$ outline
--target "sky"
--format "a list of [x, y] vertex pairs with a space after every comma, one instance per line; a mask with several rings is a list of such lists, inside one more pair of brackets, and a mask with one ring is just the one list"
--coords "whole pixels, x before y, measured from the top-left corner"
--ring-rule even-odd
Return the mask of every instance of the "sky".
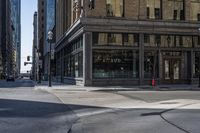
[[26, 72], [31, 70], [31, 65], [24, 66], [24, 62], [27, 60], [27, 56], [31, 56], [32, 54], [33, 36], [33, 16], [35, 11], [37, 11], [37, 0], [21, 0], [21, 72]]

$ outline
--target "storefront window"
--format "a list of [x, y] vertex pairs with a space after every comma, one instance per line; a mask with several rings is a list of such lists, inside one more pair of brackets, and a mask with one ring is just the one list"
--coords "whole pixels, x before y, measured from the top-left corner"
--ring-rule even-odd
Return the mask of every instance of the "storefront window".
[[64, 49], [64, 76], [67, 77], [77, 77], [75, 78], [83, 77], [83, 56], [82, 52], [83, 44], [83, 40], [81, 36], [80, 38], [79, 38], [75, 41], [66, 47]]
[[195, 54], [195, 58], [194, 71], [194, 77], [198, 78], [197, 77], [199, 76], [200, 72], [200, 52], [196, 52]]
[[123, 4], [124, 0], [106, 0], [106, 6], [107, 16], [116, 17], [123, 17], [124, 15], [124, 8], [123, 10], [124, 6], [123, 8], [124, 5]]
[[107, 45], [108, 43], [108, 37], [107, 33], [93, 33], [93, 43], [96, 45]]
[[69, 77], [77, 77], [75, 78], [83, 77], [83, 56], [81, 51], [80, 53], [73, 55], [69, 55], [65, 57], [64, 66], [64, 72], [65, 70], [64, 76]]
[[108, 43], [112, 45], [122, 45], [122, 34], [118, 34], [108, 33]]
[[155, 47], [159, 45], [156, 43], [160, 43], [160, 36], [158, 35], [153, 35], [145, 34], [144, 37], [144, 46], [149, 47]]
[[147, 0], [147, 19], [161, 19], [161, 4], [160, 0]]
[[124, 46], [122, 45], [127, 46], [138, 46], [139, 42], [139, 35], [137, 34], [130, 34], [126, 33], [128, 34], [116, 33], [93, 33], [93, 44], [96, 45], [105, 45], [110, 46], [108, 45]]
[[200, 21], [200, 1], [198, 0], [191, 0], [190, 11], [190, 20], [196, 21]]
[[163, 18], [165, 19], [172, 20], [184, 20], [184, 0], [169, 0], [165, 1], [165, 2], [163, 14]]
[[192, 36], [183, 36], [182, 40], [183, 38], [183, 47], [189, 47], [189, 48], [193, 47], [193, 45]]
[[83, 77], [83, 53], [81, 51], [78, 55], [78, 77]]
[[139, 40], [139, 35], [135, 34], [123, 34], [123, 44], [126, 46], [134, 46], [132, 45], [137, 46], [138, 46]]
[[149, 47], [155, 47], [157, 46], [169, 48], [167, 47], [180, 47], [191, 48], [196, 45], [198, 44], [198, 37], [192, 36], [188, 36], [172, 35], [153, 35], [145, 34], [144, 37], [144, 46]]
[[138, 52], [137, 52], [130, 50], [94, 50], [93, 53], [93, 77], [96, 78], [138, 78], [139, 68]]
[[56, 55], [56, 74], [57, 76], [61, 75], [61, 63], [60, 59], [60, 55], [59, 51]]
[[158, 62], [158, 57], [157, 52], [145, 52], [144, 55], [144, 77], [147, 78], [152, 78], [154, 75], [156, 79], [157, 76], [158, 78], [158, 65], [157, 60]]
[[168, 35], [162, 35], [161, 38], [161, 45], [159, 46], [164, 47], [175, 47], [174, 42], [174, 36]]

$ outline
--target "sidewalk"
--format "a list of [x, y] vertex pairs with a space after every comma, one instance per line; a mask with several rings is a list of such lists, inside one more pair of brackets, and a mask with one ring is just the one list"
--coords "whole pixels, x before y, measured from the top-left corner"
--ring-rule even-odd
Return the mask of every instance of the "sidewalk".
[[200, 87], [199, 89], [197, 85], [160, 85], [153, 87], [149, 85], [139, 86], [112, 86], [92, 87], [88, 87], [76, 85], [70, 85], [57, 82], [52, 82], [52, 87], [48, 87], [48, 82], [46, 81], [44, 81], [40, 84], [36, 83], [35, 86], [36, 89], [53, 90], [58, 90], [75, 91], [200, 91]]

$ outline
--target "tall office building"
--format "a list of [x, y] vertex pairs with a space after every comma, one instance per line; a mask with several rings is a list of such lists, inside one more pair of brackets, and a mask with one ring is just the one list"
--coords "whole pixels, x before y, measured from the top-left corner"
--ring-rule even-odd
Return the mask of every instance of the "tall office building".
[[38, 42], [38, 46], [39, 58], [40, 63], [39, 68], [39, 76], [40, 74], [39, 78], [43, 78], [40, 76], [44, 75], [44, 51], [45, 33], [46, 33], [45, 30], [45, 17], [46, 19], [45, 12], [45, 6], [46, 8], [45, 0], [38, 0], [38, 12], [37, 10], [38, 14], [38, 40], [37, 38]]
[[14, 29], [12, 35], [13, 33], [13, 38], [14, 54], [14, 68], [15, 74], [17, 77], [20, 73], [21, 59], [21, 0], [10, 0], [11, 2], [11, 17], [13, 28]]
[[38, 52], [38, 39], [37, 41], [38, 37], [37, 38], [38, 34], [38, 31], [37, 33], [38, 27], [38, 16], [37, 12], [35, 12], [33, 18], [33, 30], [34, 28], [33, 33], [33, 40], [32, 55], [32, 65], [33, 63], [32, 68], [32, 76], [33, 80], [37, 81], [38, 79], [38, 71], [39, 73], [38, 64], [39, 59]]
[[[55, 0], [38, 0], [38, 45], [40, 57], [39, 58], [40, 61], [39, 62], [40, 66], [39, 64], [40, 69], [39, 74], [42, 75], [38, 77], [40, 78], [43, 77], [43, 79], [47, 80], [48, 76], [49, 58], [49, 51], [50, 47], [48, 40], [48, 33], [50, 30], [54, 32], [55, 35], [55, 3], [56, 5]], [[54, 43], [55, 41], [53, 39], [52, 44], [52, 49], [54, 49]], [[55, 70], [53, 69], [52, 69], [53, 71]], [[53, 62], [52, 64], [54, 64]]]
[[2, 56], [1, 58], [2, 62], [1, 69], [2, 69], [1, 74], [0, 73], [2, 79], [6, 78], [6, 76], [10, 75], [14, 75], [15, 73], [14, 69], [15, 65], [14, 61], [15, 51], [14, 53], [15, 49], [13, 39], [14, 26], [12, 21], [12, 17], [11, 8], [12, 8], [11, 1], [9, 0], [0, 0], [0, 6], [1, 4], [0, 13], [0, 20], [1, 26], [0, 30], [1, 34], [0, 41], [1, 53], [0, 55]]
[[[3, 66], [2, 53], [2, 49], [1, 51], [2, 47], [2, 43], [1, 45], [2, 41], [1, 39], [2, 35], [1, 36], [2, 32], [2, 20], [0, 20], [0, 80], [1, 79], [3, 78]], [[0, 19], [2, 18], [2, 1], [0, 1]]]
[[[194, 84], [198, 82], [198, 76], [200, 73], [200, 40], [199, 36], [200, 12], [200, 2], [196, 0], [176, 0], [172, 1], [166, 0], [83, 0], [57, 0], [57, 10], [56, 27], [57, 37], [55, 49], [56, 53], [56, 76], [64, 82], [69, 82], [80, 83], [84, 85], [143, 85], [150, 84], [152, 79], [155, 79], [156, 83], [161, 84]], [[62, 2], [66, 2], [64, 7]], [[68, 19], [63, 19], [64, 15]]]
[[14, 60], [15, 64], [14, 67], [16, 76], [20, 74], [21, 58], [21, 0], [10, 0], [11, 2], [11, 17], [13, 28], [14, 29], [13, 32], [13, 37], [14, 53]]
[[[45, 20], [44, 35], [44, 47], [43, 51], [44, 50], [43, 52], [44, 56], [43, 54], [44, 58], [44, 74], [46, 78], [48, 74], [49, 58], [50, 58], [49, 56], [50, 46], [48, 40], [48, 33], [50, 30], [53, 31], [55, 24], [55, 0], [46, 0], [45, 3]], [[54, 47], [54, 44], [51, 45], [53, 45], [52, 48]]]

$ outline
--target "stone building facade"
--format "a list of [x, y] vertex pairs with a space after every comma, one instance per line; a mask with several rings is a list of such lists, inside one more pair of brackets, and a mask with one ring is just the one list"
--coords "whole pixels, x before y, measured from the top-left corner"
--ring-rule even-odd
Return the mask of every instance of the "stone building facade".
[[87, 86], [104, 85], [144, 85], [151, 84], [152, 79], [155, 79], [157, 84], [194, 84], [198, 82], [198, 78], [200, 71], [200, 39], [199, 35], [200, 21], [200, 1], [196, 0], [56, 0], [57, 7], [56, 12], [57, 13], [56, 24], [56, 44], [55, 48], [56, 54], [56, 76], [59, 81], [80, 84]]

